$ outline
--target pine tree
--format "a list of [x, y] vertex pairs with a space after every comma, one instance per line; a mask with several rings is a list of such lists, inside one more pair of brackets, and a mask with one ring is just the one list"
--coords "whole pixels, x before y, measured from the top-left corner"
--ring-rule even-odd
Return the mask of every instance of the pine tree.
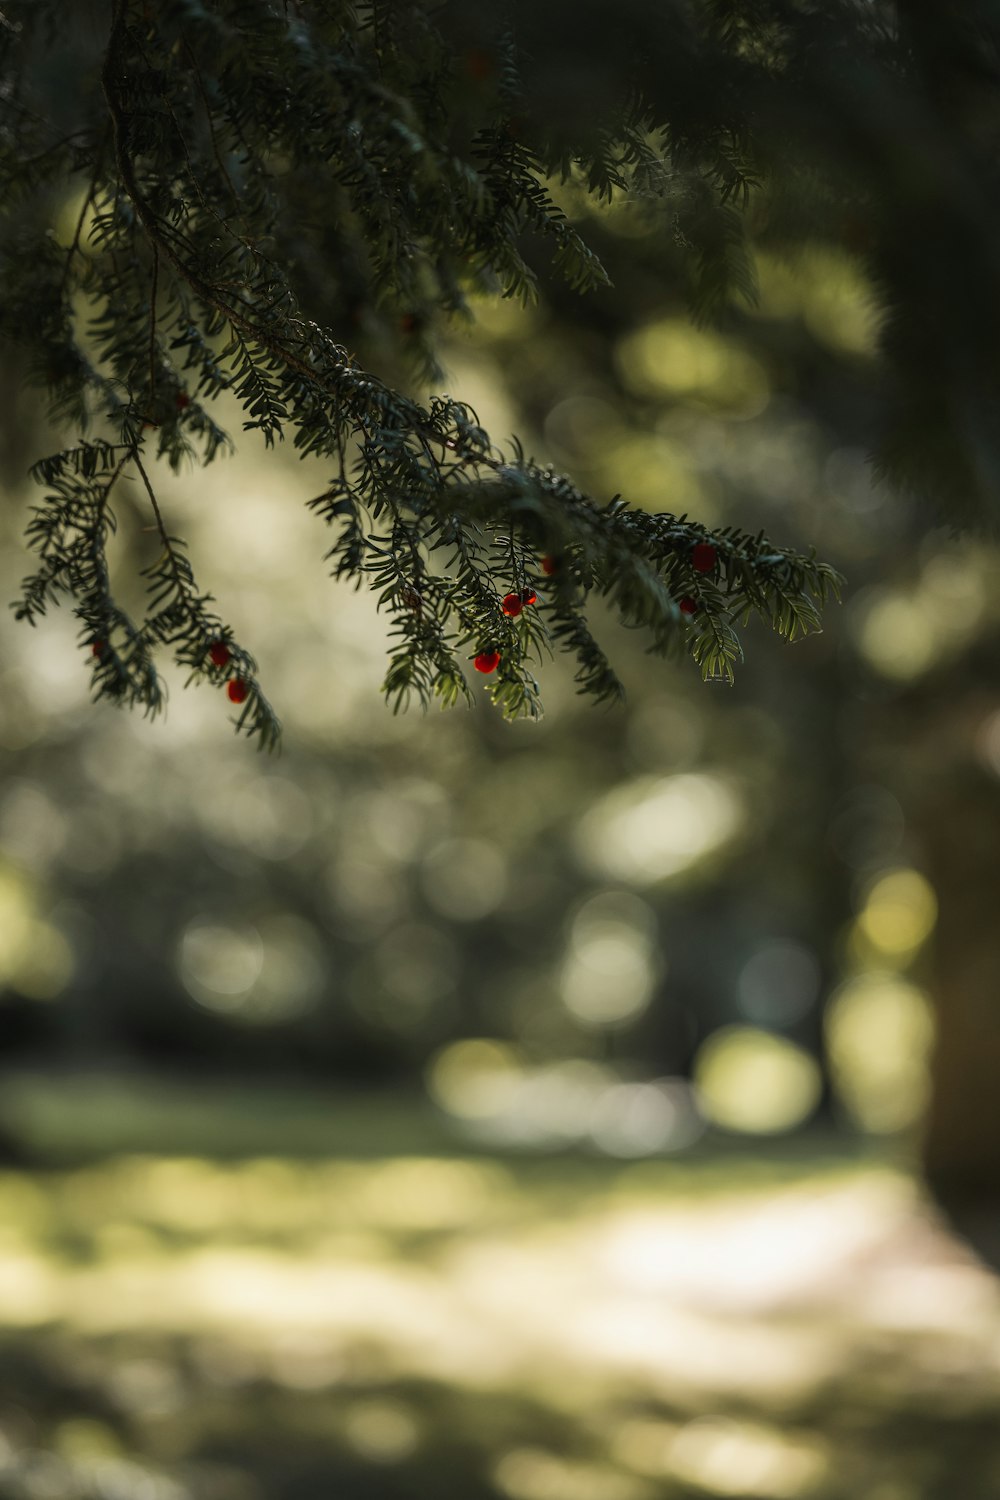
[[[754, 613], [790, 639], [819, 625], [819, 606], [840, 581], [828, 564], [733, 529], [715, 532], [686, 517], [589, 496], [506, 438], [499, 445], [460, 398], [410, 396], [362, 365], [348, 335], [372, 320], [392, 330], [422, 376], [435, 378], [434, 327], [485, 294], [530, 301], [554, 273], [582, 295], [606, 282], [605, 270], [562, 206], [571, 194], [639, 199], [673, 231], [671, 274], [683, 283], [695, 318], [714, 319], [755, 294], [750, 234], [784, 243], [831, 237], [863, 254], [879, 294], [887, 400], [877, 461], [886, 474], [941, 505], [954, 520], [989, 520], [1000, 458], [992, 407], [998, 384], [996, 65], [1000, 21], [985, 0], [950, 18], [933, 4], [789, 0], [625, 0], [620, 6], [427, 4], [427, 0], [113, 0], [72, 11], [50, 0], [4, 0], [0, 21], [0, 180], [3, 186], [1, 325], [70, 441], [33, 468], [42, 491], [27, 528], [36, 563], [15, 610], [30, 623], [63, 596], [73, 603], [97, 695], [157, 713], [164, 699], [157, 661], [164, 650], [239, 706], [237, 727], [270, 747], [280, 733], [251, 654], [215, 608], [155, 492], [157, 464], [209, 463], [232, 445], [212, 411], [223, 391], [239, 398], [247, 432], [327, 461], [331, 480], [309, 504], [329, 527], [328, 565], [336, 578], [373, 589], [393, 622], [385, 690], [392, 706], [470, 698], [470, 661], [506, 716], [539, 712], [535, 664], [554, 648], [573, 654], [580, 691], [611, 700], [621, 687], [588, 622], [588, 604], [602, 597], [661, 654], [686, 650], [707, 677], [732, 678], [742, 627]], [[158, 545], [143, 571], [148, 603], [140, 619], [126, 611], [106, 557], [117, 495], [129, 483], [145, 496]], [[83, 197], [68, 243], [53, 232], [71, 183]]]

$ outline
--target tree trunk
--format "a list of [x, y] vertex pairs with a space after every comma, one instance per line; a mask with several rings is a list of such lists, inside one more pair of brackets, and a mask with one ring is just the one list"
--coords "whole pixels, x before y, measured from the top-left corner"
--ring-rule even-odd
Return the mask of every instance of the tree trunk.
[[929, 876], [938, 894], [939, 911], [932, 967], [932, 988], [938, 1036], [932, 1064], [932, 1099], [924, 1136], [923, 1159], [927, 1182], [945, 1207], [956, 1212], [975, 1207], [1000, 1209], [1000, 779], [966, 760], [963, 766], [952, 764], [924, 808], [923, 831]]

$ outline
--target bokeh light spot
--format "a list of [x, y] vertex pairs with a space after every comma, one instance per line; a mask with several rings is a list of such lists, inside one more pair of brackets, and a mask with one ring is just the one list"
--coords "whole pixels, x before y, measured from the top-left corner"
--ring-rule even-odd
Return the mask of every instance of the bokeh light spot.
[[616, 1084], [605, 1090], [598, 1099], [591, 1117], [590, 1133], [595, 1144], [608, 1155], [629, 1158], [686, 1149], [700, 1137], [705, 1127], [692, 1090], [687, 1081], [679, 1078]]
[[858, 644], [863, 655], [877, 672], [889, 679], [904, 681], [920, 676], [932, 666], [940, 653], [940, 639], [932, 619], [917, 598], [883, 589], [876, 589], [859, 609], [861, 622], [857, 625]]
[[497, 1464], [494, 1477], [498, 1488], [512, 1500], [646, 1500], [647, 1489], [644, 1484], [605, 1465], [570, 1460], [541, 1449], [523, 1448], [510, 1451]]
[[419, 1427], [413, 1412], [401, 1402], [386, 1399], [357, 1401], [347, 1409], [343, 1419], [345, 1437], [352, 1448], [366, 1459], [379, 1463], [398, 1463], [409, 1457], [418, 1445]]
[[743, 821], [743, 810], [737, 792], [721, 778], [697, 772], [658, 778], [644, 777], [617, 788], [600, 800], [581, 820], [576, 841], [584, 864], [606, 876], [642, 886], [683, 874], [726, 846], [737, 835]]
[[507, 882], [505, 861], [495, 845], [474, 838], [457, 838], [447, 840], [435, 846], [424, 859], [422, 869], [424, 891], [430, 905], [442, 915], [457, 921], [476, 921], [488, 915], [500, 904], [505, 892]]
[[928, 1062], [934, 1035], [933, 1010], [925, 992], [894, 974], [875, 972], [859, 976], [842, 986], [832, 998], [824, 1021], [830, 1065], [839, 1096], [854, 1121], [873, 1133], [891, 1132], [909, 1127], [919, 1120], [927, 1103], [930, 1088]]
[[820, 1070], [812, 1057], [796, 1044], [752, 1027], [725, 1027], [712, 1034], [699, 1049], [694, 1064], [694, 1076], [700, 1105], [707, 1116], [716, 1124], [730, 1130], [755, 1134], [783, 1133], [803, 1123], [817, 1106], [821, 1090]]
[[828, 1459], [818, 1441], [795, 1439], [760, 1424], [713, 1416], [697, 1418], [679, 1430], [671, 1449], [672, 1468], [677, 1477], [718, 1495], [786, 1500], [814, 1490], [828, 1468]]
[[884, 959], [901, 962], [909, 959], [928, 938], [936, 921], [937, 905], [935, 893], [926, 879], [914, 869], [898, 869], [884, 875], [875, 883], [857, 920], [859, 935]]
[[650, 323], [625, 337], [619, 344], [615, 358], [625, 384], [637, 395], [678, 397], [743, 416], [759, 415], [768, 402], [770, 391], [766, 372], [756, 359], [743, 348], [711, 330], [701, 329], [678, 317]]
[[821, 980], [819, 964], [815, 954], [803, 944], [789, 940], [775, 940], [759, 948], [745, 964], [740, 975], [738, 989], [740, 1009], [749, 1020], [764, 1026], [786, 1026], [798, 1021], [812, 1009], [818, 1000]]
[[572, 924], [569, 948], [561, 976], [561, 992], [564, 1005], [578, 1020], [591, 1027], [623, 1024], [641, 1013], [648, 1005], [660, 967], [655, 945], [655, 917], [647, 902], [629, 892], [605, 891], [590, 898], [580, 906]]
[[250, 925], [231, 926], [196, 919], [185, 928], [179, 944], [178, 965], [181, 979], [192, 998], [207, 1008], [225, 1013], [238, 1009], [241, 997], [251, 988], [261, 971], [263, 963], [263, 945], [258, 930]]
[[502, 1113], [515, 1096], [520, 1082], [521, 1070], [513, 1048], [497, 1041], [477, 1038], [455, 1042], [442, 1049], [431, 1062], [427, 1077], [431, 1097], [448, 1113], [467, 1120], [487, 1119]]

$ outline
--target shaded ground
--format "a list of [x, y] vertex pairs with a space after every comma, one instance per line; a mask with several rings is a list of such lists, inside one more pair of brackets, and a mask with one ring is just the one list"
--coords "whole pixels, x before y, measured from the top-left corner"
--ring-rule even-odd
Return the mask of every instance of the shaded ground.
[[[284, 1111], [269, 1098], [224, 1101], [198, 1155], [176, 1142], [212, 1120], [211, 1095], [149, 1096], [163, 1150], [154, 1151], [134, 1093], [104, 1090], [104, 1141], [134, 1148], [84, 1160], [99, 1143], [79, 1098], [9, 1091], [7, 1115], [59, 1166], [9, 1169], [0, 1177], [0, 1493], [18, 1500], [94, 1496], [166, 1500], [345, 1495], [495, 1497], [508, 1500], [645, 1500], [716, 1495], [781, 1500], [995, 1500], [1000, 1493], [1000, 1291], [992, 1276], [945, 1234], [900, 1166], [799, 1145], [758, 1158], [734, 1152], [623, 1165], [594, 1158], [498, 1159], [451, 1144], [429, 1116], [324, 1102], [328, 1155], [305, 1159], [281, 1148], [301, 1131], [310, 1106]], [[268, 1119], [272, 1153], [238, 1159], [241, 1133], [256, 1153]]]

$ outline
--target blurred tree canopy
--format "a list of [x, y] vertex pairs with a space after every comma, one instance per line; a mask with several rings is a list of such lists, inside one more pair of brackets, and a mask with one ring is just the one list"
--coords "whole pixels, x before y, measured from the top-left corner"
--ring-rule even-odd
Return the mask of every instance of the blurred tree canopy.
[[[602, 596], [661, 653], [687, 649], [708, 676], [730, 677], [742, 647], [735, 626], [755, 612], [789, 638], [813, 628], [836, 571], [758, 534], [706, 526], [622, 495], [602, 505], [514, 442], [499, 448], [466, 403], [441, 394], [423, 401], [373, 369], [409, 361], [411, 376], [434, 381], [441, 320], [471, 315], [483, 294], [531, 301], [551, 269], [579, 294], [606, 286], [609, 272], [577, 222], [581, 200], [629, 201], [662, 226], [655, 275], [702, 321], [731, 319], [756, 296], [755, 250], [828, 242], [863, 258], [876, 299], [883, 372], [872, 439], [880, 469], [958, 521], [990, 522], [998, 463], [992, 405], [996, 392], [995, 11], [984, 3], [950, 16], [931, 4], [627, 4], [610, 23], [603, 6], [197, 3], [59, 5], [13, 0], [2, 11], [3, 328], [74, 441], [34, 466], [45, 495], [27, 526], [38, 568], [25, 582], [17, 612], [32, 621], [59, 595], [72, 597], [97, 694], [158, 711], [163, 697], [154, 653], [166, 645], [191, 675], [226, 687], [242, 728], [271, 745], [280, 731], [249, 654], [214, 608], [156, 495], [154, 462], [209, 461], [230, 443], [213, 412], [213, 397], [235, 393], [247, 427], [271, 443], [290, 428], [297, 448], [332, 465], [332, 479], [311, 504], [333, 530], [328, 559], [335, 575], [372, 586], [394, 620], [386, 692], [393, 703], [470, 695], [462, 658], [490, 679], [489, 693], [508, 716], [539, 711], [534, 663], [555, 646], [574, 654], [581, 691], [614, 698], [621, 687], [587, 620], [586, 601]], [[140, 617], [106, 557], [122, 481], [139, 485], [154, 525]], [[67, 181], [83, 184], [67, 221]]]

